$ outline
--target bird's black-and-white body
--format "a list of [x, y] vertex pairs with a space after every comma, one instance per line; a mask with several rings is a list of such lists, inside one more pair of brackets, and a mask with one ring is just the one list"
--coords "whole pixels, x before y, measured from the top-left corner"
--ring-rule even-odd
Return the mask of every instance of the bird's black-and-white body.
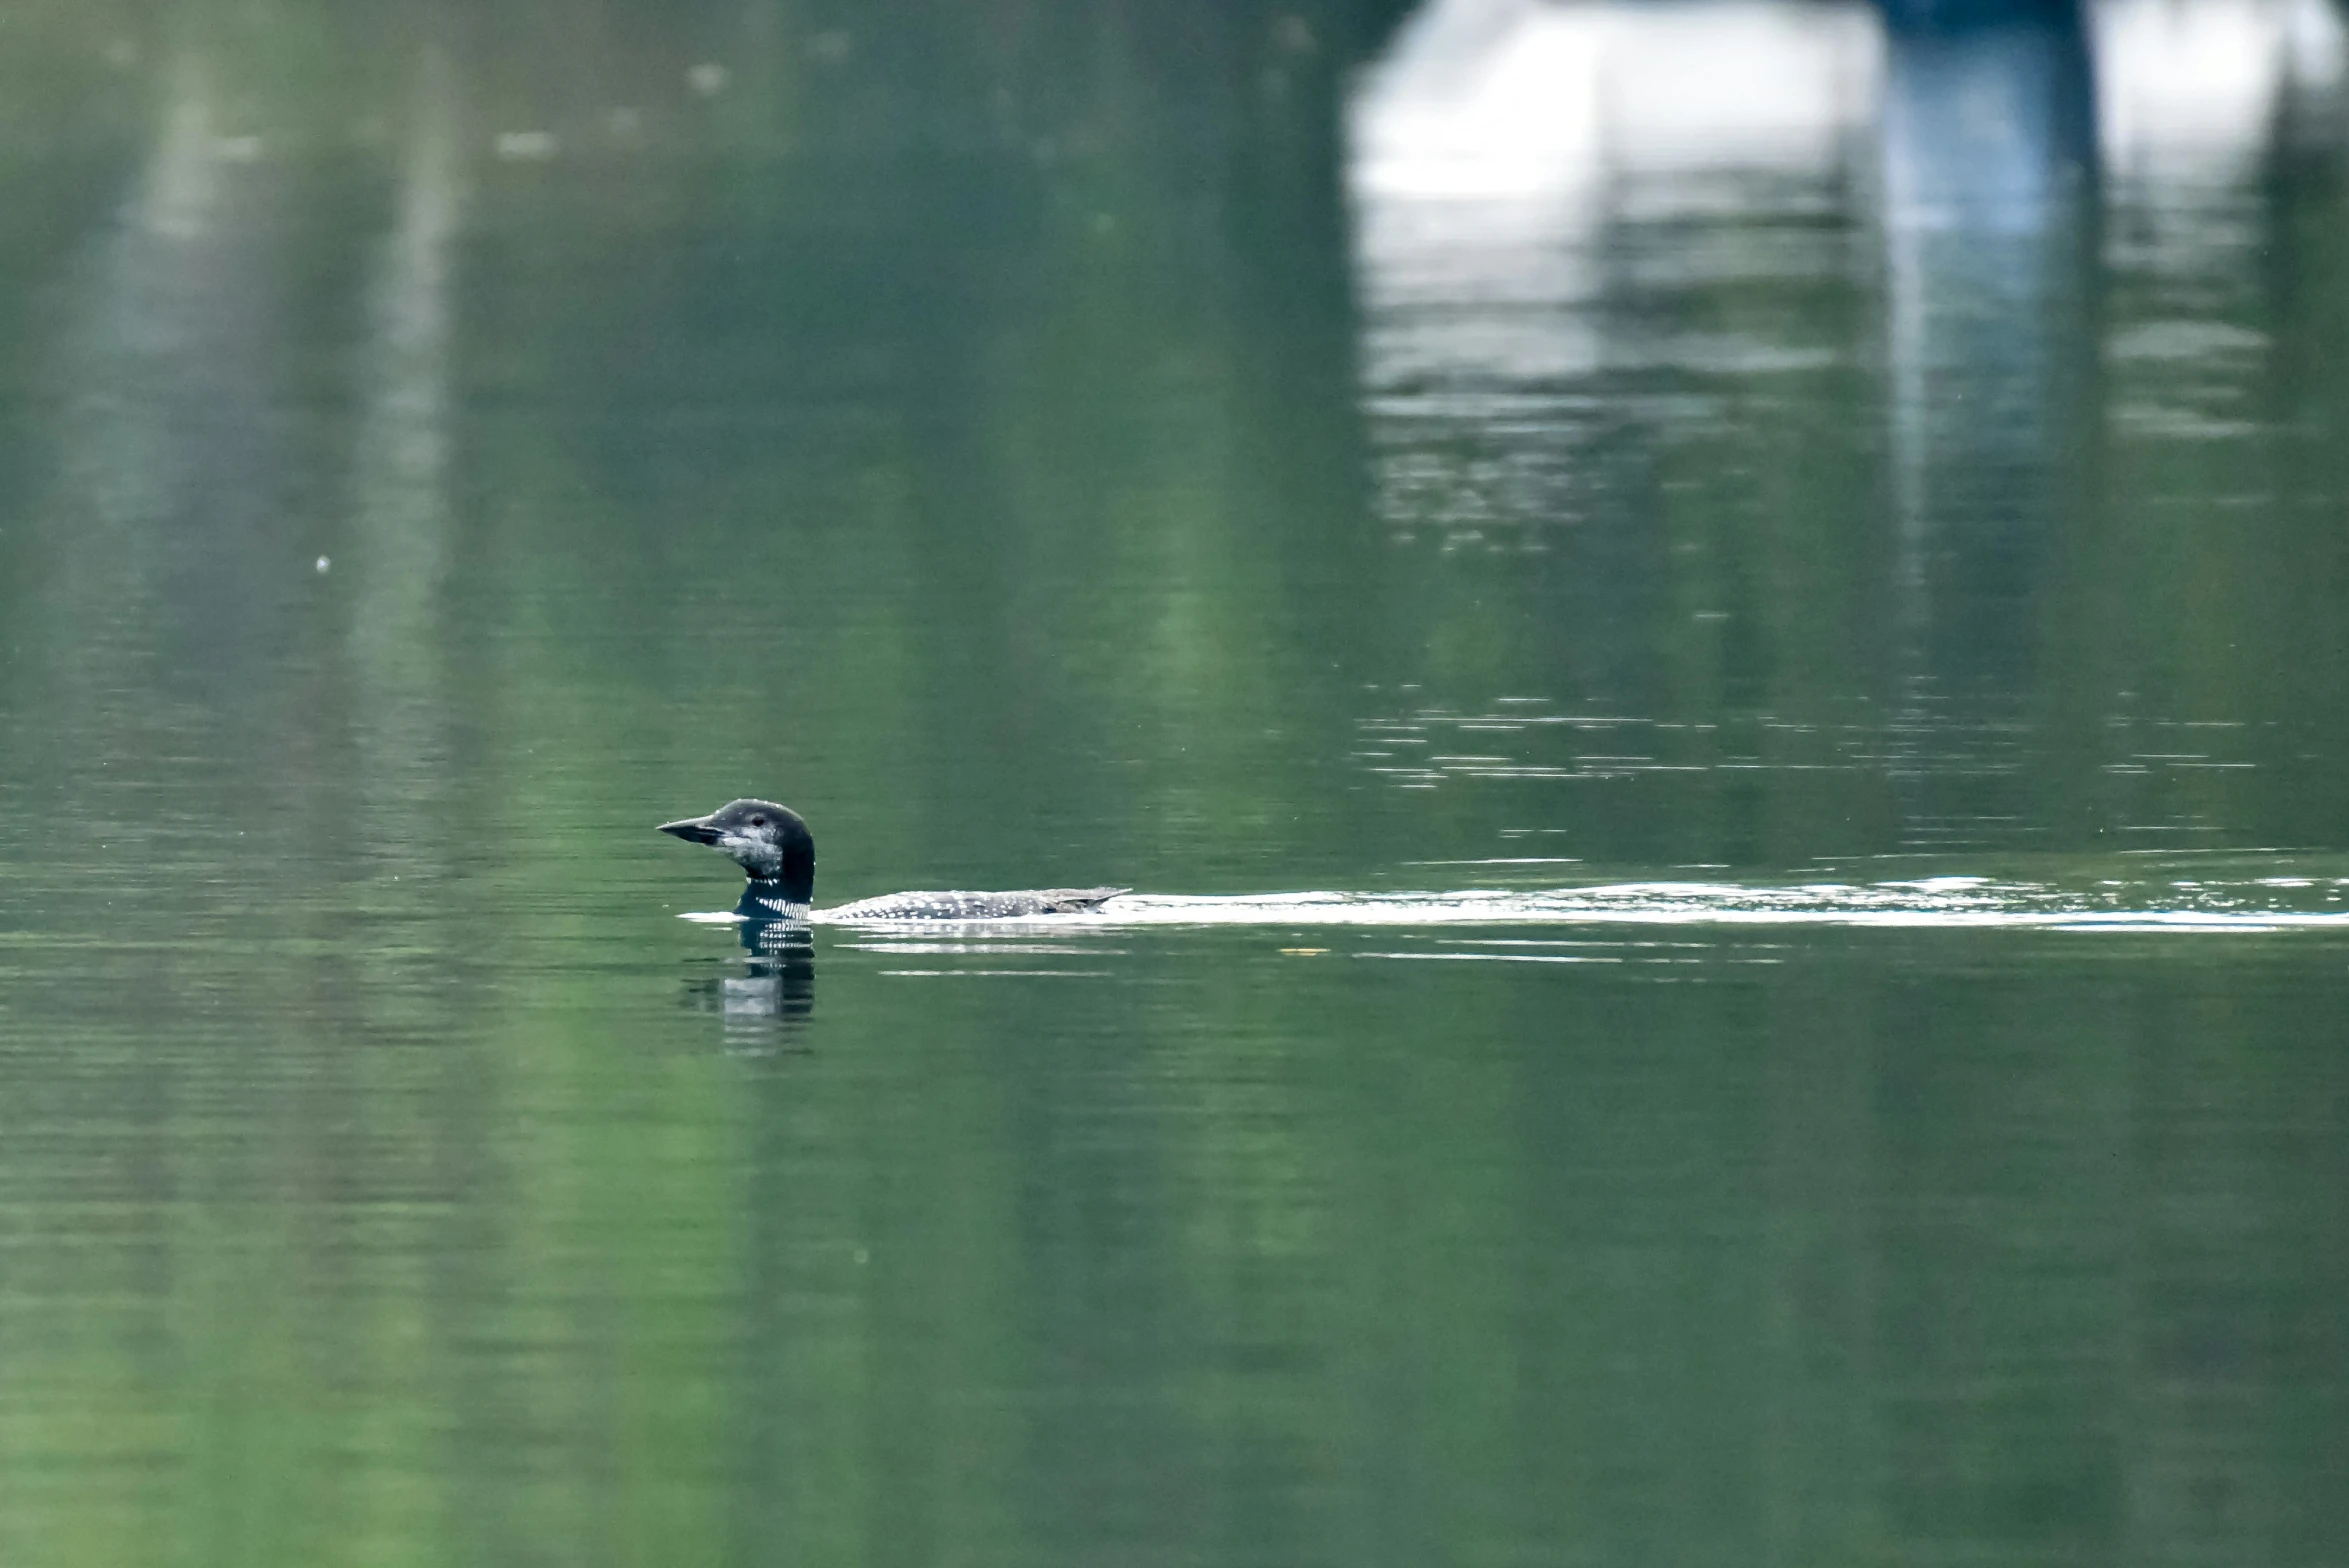
[[746, 919], [806, 921], [991, 920], [1087, 911], [1130, 889], [1111, 887], [990, 892], [922, 891], [892, 894], [819, 910], [813, 908], [814, 844], [804, 820], [788, 808], [768, 801], [736, 800], [706, 816], [662, 824], [658, 830], [718, 849], [742, 867], [749, 881], [737, 911]]

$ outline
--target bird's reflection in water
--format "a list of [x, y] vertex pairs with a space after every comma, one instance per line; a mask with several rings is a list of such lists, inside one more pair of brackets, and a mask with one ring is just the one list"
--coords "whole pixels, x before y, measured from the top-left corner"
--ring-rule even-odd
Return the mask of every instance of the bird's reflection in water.
[[692, 981], [687, 986], [688, 1005], [722, 1016], [725, 1049], [734, 1054], [771, 1054], [796, 1048], [793, 1039], [814, 1009], [814, 946], [812, 929], [798, 921], [745, 919], [738, 929], [740, 941], [749, 954], [744, 974]]

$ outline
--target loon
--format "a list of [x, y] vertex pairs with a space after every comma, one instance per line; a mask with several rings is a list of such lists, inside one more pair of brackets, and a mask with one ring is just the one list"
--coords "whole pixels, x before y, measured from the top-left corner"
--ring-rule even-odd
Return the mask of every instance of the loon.
[[742, 867], [749, 880], [737, 912], [752, 921], [803, 921], [815, 917], [833, 921], [934, 919], [979, 920], [1089, 911], [1131, 888], [1114, 887], [987, 892], [917, 891], [870, 898], [817, 911], [813, 908], [814, 840], [804, 820], [789, 808], [762, 800], [738, 799], [705, 816], [659, 824], [659, 831], [721, 850]]

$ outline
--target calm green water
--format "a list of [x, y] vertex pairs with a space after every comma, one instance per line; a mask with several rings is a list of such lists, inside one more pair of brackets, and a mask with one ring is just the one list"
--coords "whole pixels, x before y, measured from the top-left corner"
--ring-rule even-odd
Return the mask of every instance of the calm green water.
[[[2349, 1547], [2349, 175], [2338, 81], [2299, 63], [2226, 115], [2174, 113], [2124, 8], [2094, 32], [1887, 40], [1872, 11], [1731, 6], [1602, 13], [1258, 7], [294, 6], [16, 6], [0, 70], [0, 1278], [0, 1564], [19, 1565], [1142, 1564], [2340, 1564]], [[745, 793], [791, 801], [822, 841], [821, 896], [1119, 881], [1153, 896], [1103, 919], [993, 929], [843, 929], [752, 959], [725, 925], [731, 868], [650, 828]], [[1512, 58], [1623, 81], [1600, 135], [1513, 91]], [[1779, 100], [1715, 95], [1707, 141], [1653, 88], [1726, 46]]]

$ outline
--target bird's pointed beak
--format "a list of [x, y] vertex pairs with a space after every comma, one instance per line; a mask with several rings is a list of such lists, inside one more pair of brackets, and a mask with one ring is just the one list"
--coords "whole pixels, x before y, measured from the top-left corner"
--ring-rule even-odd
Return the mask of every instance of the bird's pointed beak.
[[657, 830], [689, 841], [705, 845], [715, 845], [719, 836], [717, 830], [711, 826], [711, 818], [705, 817], [684, 819], [659, 825]]

